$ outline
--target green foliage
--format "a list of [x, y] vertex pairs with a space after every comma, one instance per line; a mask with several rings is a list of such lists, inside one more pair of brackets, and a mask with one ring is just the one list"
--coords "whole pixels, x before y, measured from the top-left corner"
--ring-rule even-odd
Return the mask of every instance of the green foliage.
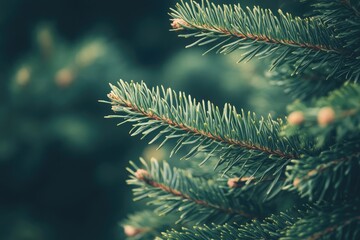
[[238, 61], [248, 61], [256, 56], [261, 58], [269, 56], [273, 56], [272, 68], [284, 64], [297, 66], [294, 70], [293, 74], [297, 74], [302, 73], [305, 69], [313, 64], [320, 66], [325, 62], [333, 62], [334, 65], [340, 64], [343, 57], [342, 47], [337, 40], [333, 36], [332, 28], [330, 28], [317, 18], [306, 18], [294, 17], [290, 14], [285, 14], [279, 9], [279, 16], [275, 16], [270, 10], [258, 7], [242, 9], [240, 5], [229, 5], [217, 6], [208, 2], [200, 4], [193, 1], [189, 3], [182, 2], [176, 5], [176, 9], [172, 9], [171, 16], [175, 19], [181, 19], [185, 21], [180, 29], [187, 29], [194, 32], [187, 34], [182, 34], [181, 37], [196, 37], [200, 39], [188, 46], [203, 45], [217, 41], [222, 41], [210, 50], [218, 48], [220, 53], [227, 54], [239, 49], [246, 50]]
[[319, 0], [312, 5], [314, 7], [313, 16], [320, 19], [328, 26], [334, 30], [334, 37], [339, 40], [344, 49], [347, 53], [347, 58], [342, 59], [343, 63], [337, 68], [333, 70], [337, 70], [337, 75], [345, 79], [356, 81], [358, 81], [360, 77], [360, 2], [357, 0], [342, 0], [344, 1], [332, 0], [328, 1], [324, 0]]
[[358, 177], [358, 173], [360, 169], [360, 144], [357, 140], [353, 142], [345, 142], [334, 146], [327, 150], [322, 152], [317, 156], [304, 156], [297, 160], [292, 161], [294, 165], [289, 165], [287, 168], [287, 188], [298, 191], [302, 197], [308, 197], [312, 201], [321, 201], [324, 199], [334, 201], [358, 196], [360, 187], [360, 180]]
[[[360, 25], [358, 5], [350, 1], [346, 4], [342, 4], [337, 1], [330, 4], [326, 0], [321, 4], [314, 4], [320, 9], [320, 14], [307, 18], [294, 17], [290, 14], [279, 11], [279, 16], [275, 16], [270, 10], [257, 7], [244, 9], [239, 5], [216, 5], [207, 1], [200, 4], [193, 1], [189, 3], [181, 1], [170, 14], [173, 18], [173, 27], [177, 30], [183, 30], [192, 32], [178, 35], [185, 38], [194, 37], [199, 39], [188, 46], [214, 44], [206, 53], [215, 49], [220, 53], [227, 54], [240, 49], [243, 52], [239, 61], [248, 61], [255, 57], [261, 58], [269, 57], [273, 59], [270, 70], [277, 67], [274, 82], [284, 86], [286, 92], [288, 92], [295, 98], [299, 97], [303, 99], [320, 93], [325, 94], [329, 91], [334, 89], [347, 80], [356, 82], [360, 75], [359, 44], [360, 40], [358, 31]], [[314, 69], [318, 74], [311, 74]]]
[[[224, 173], [236, 168], [237, 177], [250, 176], [260, 181], [265, 178], [274, 179], [269, 186], [268, 193], [273, 189], [283, 173], [284, 166], [292, 159], [304, 152], [306, 148], [301, 149], [299, 140], [295, 137], [286, 138], [278, 135], [283, 124], [281, 119], [273, 120], [270, 116], [266, 119], [262, 117], [258, 119], [255, 114], [246, 114], [242, 111], [240, 115], [235, 108], [229, 104], [225, 105], [223, 111], [209, 102], [203, 101], [199, 102], [182, 92], [178, 93], [170, 89], [158, 88], [149, 89], [144, 83], [128, 83], [120, 80], [118, 87], [111, 85], [112, 92], [108, 95], [111, 101], [113, 111], [123, 113], [123, 115], [112, 115], [108, 118], [121, 118], [125, 119], [122, 123], [130, 122], [134, 126], [130, 132], [132, 136], [143, 134], [142, 138], [156, 131], [158, 132], [149, 143], [154, 142], [162, 137], [163, 139], [159, 147], [169, 140], [177, 140], [175, 146], [171, 152], [171, 156], [185, 146], [192, 146], [184, 159], [190, 159], [201, 153], [207, 154], [201, 165], [212, 157], [218, 157], [217, 167], [221, 167]], [[309, 145], [307, 151], [311, 150]]]
[[297, 135], [302, 135], [303, 139], [313, 138], [316, 143], [317, 147], [331, 146], [335, 143], [358, 138], [360, 129], [360, 88], [358, 84], [346, 84], [340, 88], [331, 92], [328, 96], [315, 100], [309, 104], [298, 102], [296, 102], [288, 107], [290, 112], [299, 111], [304, 115], [304, 122], [299, 125], [287, 125], [283, 130], [283, 134], [288, 136]]
[[[276, 85], [280, 85], [297, 100], [288, 107], [290, 113], [285, 124], [282, 119], [258, 117], [251, 113], [238, 112], [232, 105], [226, 103], [222, 111], [210, 102], [198, 101], [184, 93], [158, 87], [150, 89], [143, 83], [128, 83], [121, 80], [108, 95], [112, 109], [116, 114], [107, 117], [124, 119], [121, 123], [131, 123], [133, 127], [129, 134], [151, 137], [150, 143], [160, 140], [159, 148], [169, 141], [175, 141], [170, 157], [181, 150], [187, 152], [182, 159], [196, 161], [202, 156], [201, 165], [216, 160], [215, 169], [221, 169], [220, 173], [206, 174], [201, 171], [197, 176], [195, 169], [182, 170], [177, 168], [171, 169], [167, 162], [160, 164], [154, 160], [149, 164], [143, 161], [145, 170], [133, 164], [132, 176], [128, 183], [136, 185], [134, 192], [136, 200], [151, 198], [150, 204], [157, 205], [156, 213], [162, 215], [180, 212], [180, 218], [176, 223], [207, 224], [166, 231], [162, 237], [166, 239], [354, 239], [359, 237], [359, 213], [357, 196], [360, 182], [357, 174], [360, 166], [360, 89], [357, 83], [360, 73], [360, 27], [359, 1], [327, 1], [319, 0], [313, 5], [314, 11], [309, 18], [295, 17], [280, 11], [276, 17], [271, 11], [258, 7], [242, 9], [240, 5], [227, 5], [219, 6], [206, 1], [199, 3], [181, 1], [171, 12], [173, 31], [184, 31], [181, 37], [196, 37], [196, 41], [188, 46], [215, 44], [205, 53], [217, 49], [218, 53], [228, 54], [239, 49], [244, 51], [239, 61], [248, 61], [255, 57], [262, 58], [267, 57], [272, 58], [271, 68], [277, 71], [270, 76]], [[280, 211], [271, 204], [283, 205], [293, 198], [294, 194], [301, 198], [291, 211]], [[239, 220], [241, 224], [237, 225], [231, 222]], [[290, 195], [283, 194], [286, 189]]]
[[301, 211], [293, 211], [295, 210], [271, 216], [261, 221], [255, 220], [242, 225], [237, 224], [237, 223], [220, 225], [212, 224], [214, 225], [195, 226], [192, 228], [183, 228], [182, 231], [170, 230], [164, 233], [163, 234], [164, 239], [172, 240], [209, 239], [220, 239], [224, 240], [237, 239], [249, 240], [258, 239], [263, 239], [274, 240], [284, 236], [284, 230], [290, 227], [299, 219], [305, 215], [305, 212]]
[[354, 202], [343, 203], [339, 205], [333, 205], [321, 206], [320, 208], [310, 211], [300, 219], [293, 225], [286, 230], [285, 237], [279, 238], [282, 240], [303, 239], [314, 240], [320, 239], [324, 240], [337, 239], [348, 239], [354, 240], [360, 238], [360, 228], [359, 230], [360, 221], [359, 200], [352, 201]]
[[130, 180], [127, 183], [138, 187], [133, 190], [135, 196], [134, 200], [140, 200], [149, 197], [153, 199], [149, 204], [158, 206], [155, 211], [160, 216], [168, 214], [172, 212], [181, 212], [178, 222], [193, 222], [198, 223], [211, 222], [222, 223], [228, 221], [243, 221], [250, 218], [253, 218], [259, 215], [259, 205], [254, 201], [249, 201], [247, 192], [243, 192], [242, 196], [235, 197], [225, 188], [221, 186], [213, 179], [192, 176], [192, 172], [175, 168], [171, 169], [166, 162], [160, 163], [153, 158], [149, 164], [142, 159], [143, 168], [139, 168], [133, 163], [134, 170], [127, 169], [132, 175]]
[[272, 84], [283, 88], [285, 93], [293, 99], [306, 101], [310, 101], [315, 96], [319, 97], [327, 95], [331, 91], [339, 87], [343, 84], [343, 78], [333, 77], [331, 80], [327, 79], [327, 74], [329, 71], [329, 67], [320, 67], [316, 69], [305, 69], [301, 75], [293, 75], [292, 73], [296, 67], [290, 65], [277, 68], [277, 70], [270, 73], [271, 81]]

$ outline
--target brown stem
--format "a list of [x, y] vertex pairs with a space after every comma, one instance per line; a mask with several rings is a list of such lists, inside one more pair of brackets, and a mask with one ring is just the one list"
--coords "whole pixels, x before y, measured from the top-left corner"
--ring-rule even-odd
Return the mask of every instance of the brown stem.
[[343, 224], [339, 225], [335, 225], [328, 227], [322, 231], [316, 233], [307, 238], [307, 240], [316, 240], [321, 238], [326, 234], [333, 232], [339, 227], [343, 227], [352, 223], [352, 221], [356, 220], [358, 221], [360, 220], [360, 216], [356, 216], [356, 217], [350, 219], [344, 222]]
[[193, 202], [199, 205], [203, 206], [207, 208], [212, 208], [225, 213], [227, 214], [236, 215], [240, 215], [246, 218], [253, 219], [257, 218], [256, 217], [252, 215], [241, 210], [230, 208], [224, 208], [220, 206], [207, 202], [203, 200], [195, 199], [186, 194], [183, 193], [178, 190], [169, 187], [161, 183], [156, 182], [152, 177], [146, 170], [142, 169], [138, 169], [136, 173], [135, 172], [135, 177], [139, 180], [155, 188], [161, 189], [162, 190], [173, 195]]
[[315, 45], [308, 43], [302, 43], [296, 42], [292, 40], [280, 39], [274, 39], [267, 37], [269, 36], [261, 35], [255, 35], [250, 33], [244, 34], [232, 31], [228, 31], [230, 30], [224, 28], [205, 25], [197, 25], [192, 23], [186, 22], [192, 27], [188, 27], [189, 29], [193, 28], [210, 31], [235, 37], [245, 39], [249, 39], [257, 41], [260, 41], [268, 43], [277, 44], [290, 45], [297, 46], [302, 48], [306, 48], [318, 51], [333, 52], [340, 54], [341, 54], [341, 51], [337, 49], [333, 49], [329, 47], [322, 45]]
[[235, 146], [242, 148], [245, 148], [249, 150], [255, 150], [263, 152], [269, 155], [275, 155], [281, 158], [290, 159], [295, 159], [299, 156], [292, 154], [284, 153], [277, 149], [272, 149], [262, 146], [246, 142], [247, 141], [242, 141], [220, 136], [207, 132], [203, 130], [199, 130], [193, 127], [186, 125], [182, 123], [178, 123], [164, 116], [158, 116], [152, 112], [141, 109], [131, 103], [131, 102], [121, 98], [112, 92], [107, 96], [117, 104], [123, 107], [127, 107], [134, 111], [154, 120], [160, 121], [174, 127], [178, 128], [187, 132], [190, 132], [196, 135], [200, 135], [211, 139], [215, 141]]
[[294, 184], [297, 186], [300, 182], [301, 181], [305, 181], [317, 174], [325, 171], [333, 165], [335, 165], [342, 162], [351, 160], [354, 157], [360, 157], [360, 153], [358, 152], [345, 157], [333, 160], [328, 163], [324, 164], [321, 164], [319, 168], [311, 170], [310, 170], [304, 178], [300, 179], [297, 180], [297, 184]]

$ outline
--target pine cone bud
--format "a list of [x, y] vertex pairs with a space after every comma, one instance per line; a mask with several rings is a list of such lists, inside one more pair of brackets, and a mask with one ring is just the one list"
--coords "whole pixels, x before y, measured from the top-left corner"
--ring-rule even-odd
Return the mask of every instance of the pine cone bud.
[[232, 178], [228, 179], [227, 186], [228, 184], [229, 188], [236, 188], [238, 185], [239, 178]]
[[124, 225], [124, 231], [125, 235], [129, 237], [133, 237], [137, 235], [142, 232], [141, 229], [138, 229], [130, 225]]
[[180, 18], [176, 18], [178, 19], [173, 19], [171, 25], [173, 29], [179, 30], [184, 29], [183, 26], [190, 26], [186, 21]]
[[74, 73], [70, 70], [66, 68], [59, 70], [56, 74], [55, 80], [58, 86], [62, 87], [66, 87], [70, 85], [74, 79], [75, 78]]
[[149, 175], [148, 171], [144, 169], [138, 169], [135, 173], [135, 177], [139, 180], [144, 181], [146, 177], [150, 176]]
[[319, 110], [317, 118], [319, 126], [326, 126], [330, 123], [332, 123], [335, 119], [335, 111], [330, 107], [324, 107]]
[[299, 111], [295, 111], [293, 112], [289, 115], [287, 119], [289, 124], [292, 125], [299, 125], [303, 123], [304, 121], [304, 116], [303, 112]]
[[300, 179], [299, 178], [295, 178], [293, 181], [293, 186], [296, 187], [299, 185], [300, 181]]

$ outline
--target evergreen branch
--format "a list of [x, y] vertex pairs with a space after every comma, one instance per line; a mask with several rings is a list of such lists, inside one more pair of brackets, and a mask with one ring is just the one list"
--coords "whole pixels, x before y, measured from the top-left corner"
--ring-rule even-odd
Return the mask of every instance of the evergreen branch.
[[[319, 12], [320, 14], [320, 9], [327, 10], [322, 15], [318, 15], [318, 17], [328, 17], [330, 16], [330, 12], [333, 13], [333, 17], [342, 16], [345, 14], [342, 11], [344, 7], [347, 11], [348, 17], [360, 17], [360, 2], [357, 0], [318, 0], [314, 5], [312, 0], [302, 0], [302, 2], [307, 2], [311, 3], [314, 8], [314, 12]], [[339, 10], [338, 11], [335, 15], [333, 11], [335, 9]]]
[[359, 190], [360, 182], [357, 176], [360, 169], [360, 143], [357, 141], [353, 142], [340, 144], [333, 147], [327, 151], [323, 151], [320, 155], [315, 157], [311, 156], [304, 157], [298, 160], [293, 160], [294, 165], [289, 165], [287, 168], [288, 184], [286, 188], [299, 191], [302, 197], [309, 197], [311, 201], [321, 201], [324, 199], [336, 200], [359, 195]]
[[158, 205], [156, 212], [162, 216], [171, 212], [180, 212], [181, 216], [178, 222], [186, 222], [190, 221], [203, 222], [209, 221], [222, 222], [231, 219], [235, 219], [242, 220], [256, 218], [258, 212], [256, 203], [251, 203], [243, 197], [234, 199], [231, 195], [226, 195], [223, 188], [219, 187], [217, 182], [198, 177], [194, 177], [190, 172], [174, 168], [170, 170], [170, 166], [165, 161], [161, 167], [157, 160], [152, 159], [150, 166], [142, 159], [145, 169], [139, 168], [132, 163], [136, 171], [129, 169], [133, 176], [127, 183], [140, 186], [134, 190], [135, 200], [146, 198], [146, 197], [155, 198], [150, 204]]
[[[281, 191], [285, 185], [286, 178], [283, 173], [272, 176], [264, 175], [256, 177], [253, 176], [249, 177], [235, 177], [227, 179], [227, 184], [230, 189], [231, 187], [231, 192], [234, 196], [241, 195], [245, 191], [249, 192], [249, 198], [251, 199], [255, 198], [259, 200], [264, 203], [271, 203], [270, 200], [274, 200], [275, 195], [278, 199], [288, 192]], [[224, 181], [221, 178], [220, 181]]]
[[[220, 206], [212, 204], [206, 201], [192, 198], [188, 195], [180, 192], [180, 191], [171, 188], [165, 185], [152, 180], [152, 177], [144, 172], [144, 175], [138, 177], [138, 180], [144, 181], [146, 184], [151, 186], [155, 188], [158, 188], [165, 192], [169, 193], [174, 196], [179, 197], [185, 200], [188, 200], [204, 207], [209, 208], [215, 209], [224, 213], [232, 215], [234, 214], [241, 215], [247, 218], [255, 218], [241, 210], [238, 210], [230, 208], [224, 208]], [[141, 173], [143, 169], [140, 169], [141, 170], [136, 173]]]
[[340, 224], [333, 225], [328, 227], [313, 234], [306, 239], [311, 240], [323, 239], [325, 236], [335, 233], [338, 228], [342, 227], [346, 227], [349, 225], [353, 224], [355, 222], [359, 222], [360, 224], [360, 216], [356, 216], [352, 218], [345, 221]]
[[334, 36], [340, 43], [343, 47], [345, 52], [347, 52], [347, 57], [342, 60], [343, 62], [342, 67], [335, 71], [333, 75], [335, 75], [339, 78], [356, 82], [360, 79], [360, 7], [360, 2], [357, 0], [319, 0], [314, 3], [312, 2], [314, 1], [304, 0], [310, 3], [314, 7], [313, 16], [322, 20], [329, 28], [333, 29]]
[[348, 203], [338, 206], [333, 206], [323, 207], [317, 210], [310, 211], [309, 213], [285, 231], [285, 237], [280, 238], [281, 240], [304, 239], [308, 240], [327, 239], [351, 239], [355, 240], [360, 238], [360, 232], [359, 228], [360, 224], [360, 218], [359, 203], [357, 199], [354, 202]]
[[307, 101], [311, 100], [315, 97], [322, 97], [326, 95], [330, 92], [340, 87], [345, 82], [345, 78], [338, 78], [334, 77], [331, 79], [326, 79], [332, 70], [324, 67], [319, 68], [315, 69], [307, 69], [303, 72], [301, 76], [297, 75], [291, 75], [295, 71], [295, 67], [291, 65], [286, 65], [283, 67], [277, 68], [277, 70], [272, 72], [268, 74], [271, 78], [271, 83], [274, 85], [283, 87], [285, 93], [293, 98], [293, 99]]
[[275, 240], [284, 235], [282, 232], [296, 222], [301, 217], [303, 217], [305, 212], [295, 210], [273, 215], [261, 221], [255, 220], [250, 223], [247, 223], [243, 225], [231, 224], [218, 225], [214, 224], [210, 225], [196, 226], [192, 228], [183, 228], [181, 231], [172, 229], [162, 233], [163, 238], [157, 238], [160, 239], [177, 240], [200, 239], [198, 240], [207, 239], [219, 239], [223, 240], [234, 239], [250, 240], [257, 239]]
[[[198, 103], [189, 96], [188, 97], [189, 101], [187, 102], [185, 93], [178, 93], [180, 103], [177, 105], [167, 105], [171, 102], [176, 102], [177, 94], [170, 89], [165, 90], [162, 88], [164, 95], [162, 96], [153, 89], [151, 92], [144, 83], [138, 84], [127, 84], [126, 82], [120, 81], [119, 85], [122, 89], [117, 88], [111, 84], [112, 91], [108, 96], [114, 105], [112, 109], [116, 112], [123, 111], [125, 107], [136, 114], [140, 114], [149, 119], [157, 121], [193, 135], [208, 138], [219, 143], [246, 149], [258, 151], [270, 155], [274, 155], [285, 159], [296, 158], [292, 153], [286, 153], [279, 149], [259, 145], [245, 140], [246, 137], [240, 140], [229, 136], [234, 135], [235, 128], [231, 130], [232, 132], [221, 134], [216, 129], [213, 133], [206, 122], [221, 122], [220, 116], [229, 123], [238, 119], [244, 118], [246, 116], [242, 111], [242, 115], [236, 113], [236, 109], [229, 105], [225, 105], [223, 115], [219, 112], [218, 107], [214, 107], [212, 104], [208, 103], [208, 109], [206, 109], [205, 102]], [[129, 88], [140, 91], [137, 95], [142, 95], [145, 97], [153, 96], [152, 99], [143, 99], [143, 102], [151, 101], [150, 105], [154, 105], [153, 101], [160, 100], [158, 106], [146, 109], [138, 105], [139, 103], [130, 101], [130, 99], [126, 99], [123, 97], [130, 98], [130, 95], [124, 96]], [[193, 126], [192, 121], [199, 118], [209, 121], [204, 122], [204, 127]], [[268, 128], [275, 127], [276, 122], [266, 122], [262, 119], [259, 124], [269, 124]], [[190, 119], [184, 119], [188, 112], [200, 115], [198, 118], [190, 115]], [[178, 116], [178, 119], [172, 119], [177, 111], [183, 112], [183, 116]], [[164, 115], [160, 116], [157, 113], [160, 108], [169, 116]], [[182, 111], [182, 106], [185, 106], [189, 108]], [[249, 116], [249, 121], [257, 121]], [[214, 115], [215, 119], [210, 119], [212, 116], [212, 111]], [[236, 123], [241, 126], [239, 119]], [[229, 120], [225, 114], [229, 115], [230, 119]], [[225, 123], [222, 127], [226, 130]], [[233, 111], [228, 114], [227, 111]], [[124, 92], [120, 92], [123, 88]], [[135, 96], [132, 100], [136, 100]], [[164, 106], [160, 104], [164, 102]], [[167, 102], [168, 96], [170, 98]], [[251, 131], [252, 129], [245, 129]]]
[[[360, 2], [355, 0], [356, 1], [352, 0], [340, 0], [341, 5], [342, 4], [350, 10], [358, 17], [360, 17]], [[358, 3], [353, 3], [356, 2]], [[355, 5], [356, 4], [358, 5]]]
[[[340, 54], [342, 50], [337, 48], [338, 46], [329, 40], [330, 33], [327, 32], [325, 26], [319, 21], [315, 19], [302, 19], [298, 17], [294, 18], [289, 14], [283, 14], [280, 9], [278, 18], [268, 9], [263, 9], [255, 6], [252, 11], [250, 8], [243, 10], [240, 5], [228, 6], [230, 5], [217, 6], [208, 2], [205, 6], [194, 1], [190, 1], [190, 5], [182, 1], [176, 5], [176, 10], [172, 9], [171, 16], [175, 19], [180, 19], [185, 21], [182, 25], [185, 29], [206, 31], [247, 40], [262, 42], [269, 44], [280, 44], [295, 47], [307, 48], [318, 51], [332, 52]], [[294, 32], [294, 30], [307, 31], [314, 31], [312, 32], [306, 32], [301, 38], [299, 32]], [[315, 40], [313, 35], [315, 33], [323, 33], [324, 35]], [[282, 31], [282, 29], [288, 29], [288, 31]], [[257, 27], [255, 23], [259, 24]]]
[[[296, 138], [279, 137], [278, 134], [282, 124], [282, 120], [274, 121], [269, 115], [268, 119], [256, 118], [255, 114], [238, 114], [235, 108], [229, 104], [225, 105], [223, 112], [220, 112], [219, 108], [210, 103], [199, 102], [182, 92], [178, 94], [170, 89], [165, 90], [163, 87], [150, 90], [144, 83], [127, 83], [121, 80], [117, 87], [111, 85], [112, 91], [108, 96], [111, 101], [112, 109], [116, 112], [122, 112], [126, 114], [110, 116], [124, 118], [126, 122], [133, 123], [132, 135], [142, 134], [146, 136], [155, 131], [160, 131], [150, 142], [151, 143], [165, 135], [164, 140], [160, 145], [160, 147], [167, 141], [171, 139], [177, 139], [177, 143], [172, 151], [171, 156], [184, 146], [193, 145], [193, 149], [183, 158], [188, 159], [197, 154], [204, 151], [207, 155], [203, 163], [213, 156], [219, 156], [218, 166], [227, 163], [227, 170], [241, 163], [241, 161], [250, 160], [254, 161], [252, 166], [255, 170], [259, 165], [264, 167], [275, 166], [282, 166], [286, 160], [297, 158], [298, 154], [302, 151], [296, 146], [300, 145]], [[280, 161], [266, 161], [269, 157]]]
[[218, 49], [219, 53], [227, 54], [239, 49], [247, 49], [239, 61], [249, 60], [256, 56], [261, 57], [274, 56], [274, 59], [272, 68], [285, 64], [297, 66], [293, 74], [301, 73], [306, 69], [313, 64], [322, 65], [329, 62], [333, 71], [340, 71], [347, 53], [333, 36], [332, 29], [325, 25], [318, 18], [308, 18], [304, 19], [279, 12], [279, 17], [275, 16], [270, 10], [265, 10], [255, 6], [253, 10], [248, 8], [244, 10], [238, 5], [231, 6], [229, 5], [217, 6], [208, 2], [200, 4], [193, 1], [187, 3], [183, 2], [177, 4], [170, 14], [173, 18], [172, 26], [177, 30], [190, 30], [192, 33], [180, 35], [182, 37], [196, 37], [200, 39], [187, 47], [198, 45], [204, 45], [218, 41], [221, 41], [209, 50]]
[[[299, 102], [295, 102], [293, 105], [289, 106], [289, 110], [293, 112], [288, 117], [289, 124], [283, 128], [283, 134], [290, 136], [294, 134], [298, 136], [301, 135], [305, 139], [312, 139], [317, 142], [317, 147], [321, 148], [333, 145], [335, 141], [339, 142], [358, 138], [360, 131], [360, 86], [356, 84], [346, 84], [340, 88], [329, 93], [329, 95], [314, 101], [310, 104], [306, 104]], [[298, 122], [293, 118], [294, 114], [298, 115]]]

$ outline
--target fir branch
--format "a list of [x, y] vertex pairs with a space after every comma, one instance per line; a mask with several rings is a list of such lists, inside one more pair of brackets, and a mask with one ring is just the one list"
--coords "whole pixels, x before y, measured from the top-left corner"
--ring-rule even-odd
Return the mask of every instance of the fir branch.
[[145, 169], [138, 167], [132, 163], [135, 171], [128, 169], [132, 174], [132, 178], [127, 182], [140, 187], [134, 190], [135, 200], [143, 199], [148, 197], [155, 198], [150, 204], [158, 205], [156, 212], [162, 216], [171, 212], [180, 212], [181, 216], [178, 222], [183, 222], [194, 221], [199, 223], [209, 221], [222, 222], [232, 219], [242, 220], [251, 219], [258, 217], [257, 203], [253, 202], [251, 203], [245, 199], [246, 194], [239, 198], [234, 199], [231, 195], [226, 195], [223, 188], [215, 181], [192, 176], [192, 174], [188, 171], [177, 169], [170, 169], [170, 167], [165, 161], [161, 165], [154, 158], [149, 166], [143, 159], [142, 162]]
[[333, 77], [332, 79], [327, 79], [328, 74], [333, 70], [328, 68], [324, 67], [313, 69], [307, 69], [300, 75], [291, 75], [295, 71], [295, 67], [291, 65], [285, 65], [284, 67], [280, 67], [276, 69], [276, 71], [269, 72], [267, 75], [271, 78], [271, 84], [282, 87], [285, 93], [290, 96], [295, 100], [309, 101], [316, 97], [321, 97], [326, 96], [330, 92], [340, 87], [344, 83], [345, 79]]
[[321, 19], [329, 28], [333, 29], [334, 36], [340, 43], [346, 53], [347, 57], [342, 59], [343, 63], [339, 65], [343, 66], [342, 67], [334, 69], [332, 74], [329, 76], [334, 76], [355, 82], [357, 82], [360, 78], [360, 6], [360, 2], [357, 0], [319, 0], [314, 3], [312, 2], [314, 1], [304, 0], [313, 6], [314, 10], [312, 15], [316, 18]]
[[[117, 87], [111, 85], [112, 91], [108, 96], [111, 101], [112, 109], [116, 112], [123, 112], [123, 115], [113, 115], [107, 117], [124, 118], [126, 122], [133, 123], [132, 135], [143, 134], [144, 137], [155, 131], [160, 132], [149, 142], [152, 143], [162, 137], [165, 138], [159, 147], [169, 140], [174, 139], [178, 141], [172, 151], [171, 156], [185, 146], [194, 146], [184, 158], [188, 159], [202, 152], [207, 154], [203, 162], [214, 156], [220, 157], [217, 166], [226, 165], [223, 171], [227, 171], [236, 166], [242, 166], [244, 172], [248, 172], [250, 167], [253, 174], [265, 172], [269, 175], [282, 169], [290, 159], [295, 159], [303, 150], [297, 147], [301, 145], [296, 138], [279, 137], [278, 134], [282, 124], [282, 120], [274, 121], [270, 116], [266, 119], [262, 118], [258, 119], [254, 114], [238, 114], [235, 108], [229, 104], [225, 105], [224, 109], [221, 113], [219, 108], [210, 103], [199, 102], [184, 93], [176, 93], [170, 89], [158, 88], [149, 89], [144, 83], [127, 83], [121, 80]], [[277, 161], [268, 161], [269, 158]], [[265, 171], [270, 168], [274, 171]]]
[[285, 237], [280, 238], [280, 240], [305, 239], [307, 240], [328, 239], [359, 239], [360, 235], [359, 225], [360, 227], [360, 218], [359, 203], [357, 199], [352, 202], [344, 203], [341, 205], [332, 205], [320, 207], [319, 209], [314, 209], [285, 231]]
[[[350, 10], [358, 17], [360, 17], [360, 2], [355, 0], [356, 1], [352, 0], [340, 0], [341, 5], [342, 4]], [[353, 3], [356, 2], [358, 3]]]
[[[146, 172], [143, 171], [143, 169], [138, 169], [136, 173], [137, 177], [138, 180], [142, 181], [148, 185], [157, 188], [174, 196], [182, 198], [183, 200], [187, 200], [195, 203], [204, 207], [209, 208], [215, 209], [224, 213], [232, 215], [239, 215], [243, 216], [247, 218], [254, 218], [253, 216], [248, 214], [241, 210], [238, 210], [230, 208], [224, 208], [220, 206], [216, 205], [215, 205], [204, 200], [201, 200], [195, 199], [186, 194], [183, 193], [175, 189], [173, 189], [163, 184], [157, 182], [153, 180], [151, 176]], [[138, 174], [142, 172], [142, 176]]]
[[360, 216], [356, 216], [343, 222], [342, 223], [330, 226], [313, 234], [306, 239], [311, 240], [323, 239], [325, 236], [330, 235], [337, 231], [340, 228], [348, 227], [347, 226], [357, 222], [360, 223]]
[[[299, 38], [299, 33], [291, 30], [302, 30], [313, 31], [317, 33], [326, 32], [325, 26], [319, 21], [315, 19], [302, 19], [298, 17], [294, 18], [289, 14], [285, 14], [279, 9], [279, 17], [275, 16], [270, 10], [257, 7], [250, 9], [243, 10], [240, 5], [229, 6], [224, 4], [223, 6], [212, 4], [207, 0], [206, 5], [197, 3], [194, 1], [190, 1], [190, 5], [182, 0], [170, 14], [175, 19], [180, 19], [184, 21], [182, 25], [185, 29], [206, 31], [234, 37], [242, 39], [260, 42], [264, 42], [268, 44], [280, 44], [295, 47], [306, 48], [318, 51], [332, 52], [340, 54], [341, 50], [335, 44], [328, 41], [330, 34], [324, 36], [323, 38], [315, 39], [311, 36], [313, 32], [306, 33], [306, 37]], [[280, 32], [287, 27], [288, 31]], [[261, 26], [257, 26], [253, 23], [257, 23]]]
[[163, 237], [158, 239], [178, 240], [199, 239], [199, 240], [206, 239], [219, 239], [223, 240], [234, 239], [250, 240], [257, 239], [275, 240], [284, 235], [283, 232], [300, 218], [304, 216], [305, 212], [292, 210], [287, 212], [271, 216], [261, 221], [255, 220], [250, 223], [247, 223], [243, 225], [231, 224], [218, 225], [214, 224], [210, 225], [196, 226], [192, 228], [183, 228], [181, 231], [173, 229], [162, 233]]
[[280, 11], [278, 17], [273, 14], [270, 10], [256, 7], [252, 10], [248, 8], [244, 11], [240, 5], [229, 5], [217, 6], [208, 2], [200, 4], [193, 1], [189, 3], [181, 1], [170, 14], [173, 18], [173, 21], [182, 22], [181, 27], [175, 28], [175, 30], [188, 30], [193, 33], [178, 35], [185, 38], [192, 37], [200, 38], [188, 47], [196, 45], [204, 45], [218, 41], [221, 41], [209, 50], [218, 49], [218, 52], [226, 54], [230, 53], [238, 49], [247, 49], [239, 61], [249, 60], [256, 56], [261, 57], [274, 56], [273, 68], [284, 64], [296, 66], [293, 74], [298, 74], [302, 72], [312, 65], [323, 65], [329, 63], [332, 69], [337, 71], [340, 70], [345, 58], [347, 57], [347, 53], [339, 43], [333, 36], [332, 29], [327, 26], [320, 20], [316, 18], [304, 18], [294, 17], [289, 14], [285, 14]]
[[301, 159], [292, 161], [294, 165], [289, 165], [287, 168], [287, 174], [288, 178], [287, 183], [287, 189], [296, 190], [300, 193], [302, 197], [309, 197], [311, 201], [321, 201], [325, 199], [331, 200], [335, 200], [347, 198], [359, 195], [359, 190], [360, 182], [357, 176], [360, 169], [360, 144], [357, 140], [354, 142], [344, 143], [333, 146], [330, 150], [324, 151], [318, 156], [305, 156]]
[[295, 102], [293, 105], [289, 106], [289, 110], [293, 113], [300, 113], [303, 119], [297, 123], [293, 121], [290, 114], [288, 118], [288, 125], [283, 128], [283, 134], [289, 136], [296, 135], [304, 139], [313, 139], [316, 143], [316, 147], [320, 148], [325, 148], [330, 146], [337, 142], [355, 139], [359, 137], [360, 133], [360, 86], [356, 84], [345, 84], [344, 86], [329, 93], [329, 95], [306, 104], [299, 102]]

